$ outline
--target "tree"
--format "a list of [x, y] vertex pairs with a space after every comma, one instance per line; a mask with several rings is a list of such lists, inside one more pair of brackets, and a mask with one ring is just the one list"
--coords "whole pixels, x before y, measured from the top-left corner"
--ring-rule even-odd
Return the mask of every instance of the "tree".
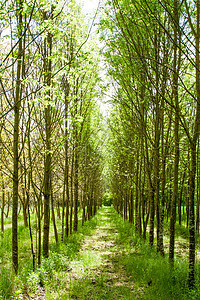
[[18, 197], [19, 177], [18, 173], [19, 157], [18, 146], [19, 148], [19, 133], [20, 111], [21, 106], [22, 88], [21, 84], [22, 72], [22, 67], [23, 69], [22, 63], [24, 55], [23, 42], [22, 38], [23, 24], [23, 19], [22, 15], [23, 7], [23, 2], [20, 0], [17, 4], [17, 8], [18, 36], [19, 39], [17, 55], [17, 64], [16, 81], [16, 85], [14, 101], [14, 130], [13, 139], [14, 137], [13, 144], [13, 200], [12, 223], [12, 255], [13, 267], [16, 274], [18, 271], [18, 228], [17, 224], [18, 202]]

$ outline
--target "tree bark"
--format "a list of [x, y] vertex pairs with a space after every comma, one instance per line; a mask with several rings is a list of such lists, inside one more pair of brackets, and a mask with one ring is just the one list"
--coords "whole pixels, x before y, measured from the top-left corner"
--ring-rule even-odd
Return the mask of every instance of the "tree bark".
[[173, 58], [173, 88], [172, 86], [174, 104], [175, 108], [174, 134], [175, 147], [174, 151], [174, 162], [173, 191], [171, 208], [170, 223], [170, 234], [169, 255], [169, 259], [172, 264], [173, 264], [174, 260], [174, 253], [175, 233], [176, 211], [176, 204], [178, 200], [178, 179], [179, 157], [179, 111], [178, 88], [178, 71], [177, 60], [178, 38], [178, 27], [179, 23], [178, 8], [178, 1], [174, 0], [173, 10], [174, 30], [173, 53], [174, 53]]
[[56, 223], [55, 217], [54, 206], [53, 190], [52, 178], [50, 179], [51, 193], [51, 206], [52, 218], [54, 229], [54, 234], [56, 243], [58, 243], [58, 235]]
[[4, 216], [5, 200], [5, 187], [4, 183], [3, 174], [1, 174], [2, 176], [2, 199], [1, 214], [1, 232], [3, 235], [4, 231]]
[[[47, 104], [47, 107], [45, 107], [45, 150], [44, 173], [44, 215], [43, 238], [43, 256], [48, 258], [49, 254], [49, 233], [50, 213], [50, 198], [51, 186], [50, 182], [51, 178], [51, 163], [52, 165], [51, 158], [51, 108], [50, 104]], [[44, 82], [47, 88], [46, 97], [46, 101], [50, 102], [49, 101], [51, 98], [51, 90], [50, 92], [51, 84], [51, 67], [52, 61], [51, 63], [52, 45], [52, 35], [48, 31], [47, 37], [44, 41], [44, 72], [45, 70], [44, 78]], [[44, 20], [48, 19], [45, 12], [44, 14]]]
[[20, 0], [18, 4], [18, 31], [19, 41], [18, 46], [17, 69], [16, 88], [14, 102], [14, 129], [13, 152], [13, 194], [12, 217], [12, 261], [13, 269], [17, 275], [18, 269], [18, 224], [17, 220], [18, 210], [18, 198], [19, 176], [18, 174], [19, 156], [18, 148], [19, 144], [19, 125], [20, 119], [21, 97], [21, 82], [22, 60], [23, 51], [22, 46], [22, 26], [23, 28], [22, 19], [23, 2], [24, 1]]

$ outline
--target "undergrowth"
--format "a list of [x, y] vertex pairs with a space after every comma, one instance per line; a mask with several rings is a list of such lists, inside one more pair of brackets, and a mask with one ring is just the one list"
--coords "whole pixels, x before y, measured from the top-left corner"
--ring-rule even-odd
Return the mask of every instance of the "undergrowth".
[[[18, 276], [13, 275], [9, 261], [11, 261], [11, 228], [6, 229], [4, 236], [0, 236], [0, 299], [23, 299], [24, 295], [31, 297], [38, 293], [38, 290], [45, 287], [46, 295], [46, 299], [52, 299], [52, 292], [59, 295], [59, 291], [64, 290], [64, 296], [58, 299], [68, 299], [66, 287], [66, 273], [70, 268], [70, 262], [78, 257], [79, 250], [84, 240], [85, 236], [90, 234], [98, 224], [98, 215], [85, 223], [83, 227], [79, 226], [78, 232], [71, 235], [62, 243], [55, 244], [51, 241], [50, 246], [49, 257], [42, 260], [41, 268], [38, 268], [33, 272], [32, 262], [30, 258], [30, 243], [28, 229], [19, 225], [19, 245], [20, 263]], [[196, 263], [196, 287], [193, 291], [188, 289], [188, 258], [182, 259], [175, 257], [174, 268], [169, 265], [167, 252], [164, 258], [157, 254], [155, 246], [151, 247], [145, 241], [135, 234], [134, 225], [131, 225], [128, 221], [124, 221], [111, 206], [109, 210], [113, 224], [115, 224], [118, 232], [116, 239], [116, 243], [121, 244], [123, 250], [122, 253], [116, 254], [116, 259], [125, 266], [126, 274], [134, 284], [136, 290], [142, 290], [143, 299], [159, 300], [178, 299], [184, 300], [200, 299], [200, 264]], [[70, 292], [72, 297], [78, 295], [82, 295], [82, 299], [88, 299], [85, 295], [92, 295], [95, 282], [96, 292], [96, 299], [114, 299], [112, 293], [122, 295], [122, 291], [118, 291], [119, 287], [108, 289], [104, 283], [106, 279], [102, 277], [96, 277], [93, 283], [89, 284], [86, 277], [74, 283]], [[176, 231], [177, 235], [187, 238], [188, 230], [185, 226], [176, 225]], [[88, 261], [91, 262], [96, 259], [92, 253], [85, 253], [83, 264], [88, 265]], [[128, 289], [123, 288], [124, 299], [128, 299]]]
[[[139, 287], [143, 286], [144, 291], [144, 295], [143, 299], [160, 299], [164, 300], [173, 299], [188, 299], [200, 299], [200, 265], [196, 264], [196, 288], [193, 290], [189, 290], [188, 285], [188, 260], [186, 259], [175, 258], [174, 267], [170, 266], [167, 255], [163, 258], [156, 251], [156, 247], [149, 247], [147, 240], [146, 242], [134, 233], [134, 226], [127, 221], [124, 221], [116, 212], [114, 215], [114, 221], [119, 232], [118, 238], [118, 242], [123, 244], [125, 250], [122, 256], [120, 258], [125, 266], [127, 274], [135, 283]], [[180, 229], [178, 233], [182, 234], [186, 232]]]
[[59, 272], [66, 273], [69, 269], [69, 262], [75, 258], [78, 253], [82, 243], [86, 235], [90, 234], [93, 229], [97, 226], [97, 217], [95, 216], [90, 220], [85, 222], [84, 226], [79, 226], [78, 232], [74, 233], [65, 239], [63, 243], [60, 242], [57, 244], [51, 241], [49, 248], [49, 257], [42, 260], [41, 266], [34, 271], [33, 270], [30, 248], [30, 241], [28, 228], [26, 228], [21, 224], [18, 229], [19, 235], [19, 271], [17, 276], [12, 273], [11, 268], [11, 253], [12, 249], [11, 236], [11, 228], [6, 229], [4, 235], [0, 237], [0, 299], [23, 299], [24, 295], [32, 296], [41, 288], [45, 287], [46, 291], [51, 290], [51, 286], [58, 289], [60, 288], [60, 282], [55, 280], [55, 274]]

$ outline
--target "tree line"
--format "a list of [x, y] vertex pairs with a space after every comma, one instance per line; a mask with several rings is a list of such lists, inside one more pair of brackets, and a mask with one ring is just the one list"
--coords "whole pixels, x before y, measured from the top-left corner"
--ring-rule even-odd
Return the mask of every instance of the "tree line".
[[135, 225], [135, 231], [146, 239], [146, 232], [149, 231], [149, 244], [154, 245], [156, 228], [156, 239], [157, 251], [164, 257], [163, 227], [166, 218], [170, 223], [169, 260], [172, 266], [174, 261], [175, 229], [176, 221], [181, 225], [183, 213], [187, 215], [187, 225], [189, 229], [189, 284], [192, 288], [195, 283], [195, 237], [199, 232], [199, 205], [200, 201], [199, 182], [200, 165], [199, 152], [200, 106], [200, 94], [199, 83], [200, 75], [199, 46], [200, 30], [199, 25], [200, 11], [199, 0], [193, 1], [166, 0], [162, 1], [139, 0], [135, 1], [129, 0], [113, 0], [108, 2], [100, 20], [101, 32], [101, 37], [105, 42], [103, 53], [112, 79], [113, 99], [113, 107], [109, 122], [109, 126], [112, 137], [110, 143], [110, 155], [111, 159], [110, 182], [114, 199], [114, 205], [118, 212]]
[[[12, 207], [12, 261], [14, 272], [18, 272], [19, 257], [18, 248], [18, 215], [22, 210], [24, 219], [24, 226], [29, 226], [33, 261], [33, 268], [41, 265], [41, 257], [49, 257], [50, 217], [54, 226], [54, 234], [56, 243], [63, 241], [70, 234], [78, 229], [78, 211], [82, 207], [82, 224], [93, 216], [101, 202], [103, 190], [103, 180], [102, 175], [103, 165], [102, 152], [103, 134], [98, 130], [102, 125], [102, 120], [97, 99], [101, 98], [98, 51], [95, 39], [91, 40], [89, 36], [91, 29], [87, 25], [81, 12], [80, 6], [74, 1], [69, 2], [59, 1], [29, 1], [19, 0], [13, 1], [7, 0], [0, 3], [1, 42], [0, 47], [1, 54], [0, 65], [0, 152], [1, 232], [4, 233], [4, 220]], [[34, 212], [37, 217], [37, 241], [33, 240], [30, 215]], [[56, 224], [55, 207], [58, 216], [62, 221], [62, 231], [58, 232]], [[35, 242], [38, 247], [35, 251]]]

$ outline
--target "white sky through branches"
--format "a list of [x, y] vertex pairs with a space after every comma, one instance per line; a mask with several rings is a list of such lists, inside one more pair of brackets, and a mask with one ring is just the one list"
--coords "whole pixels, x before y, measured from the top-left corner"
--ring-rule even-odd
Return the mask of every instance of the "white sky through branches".
[[[97, 16], [96, 13], [98, 8], [102, 7], [104, 1], [106, 0], [78, 0], [81, 5], [83, 14], [86, 16], [86, 20], [88, 20], [88, 29], [90, 29], [91, 25], [94, 24], [94, 25], [91, 31], [91, 35], [94, 35], [96, 30], [96, 28], [95, 24], [98, 23], [99, 19], [100, 8], [98, 11]], [[100, 108], [101, 111], [104, 116], [109, 115], [110, 105], [108, 102], [111, 98], [112, 97], [110, 91], [106, 91], [109, 93], [106, 93], [101, 101], [98, 101]], [[105, 65], [102, 58], [102, 61], [101, 65], [102, 72], [100, 75], [104, 82], [107, 78], [108, 81], [107, 75], [106, 77]], [[99, 41], [99, 46], [100, 48], [103, 47], [103, 43]], [[94, 21], [94, 17], [96, 17], [95, 19]]]

